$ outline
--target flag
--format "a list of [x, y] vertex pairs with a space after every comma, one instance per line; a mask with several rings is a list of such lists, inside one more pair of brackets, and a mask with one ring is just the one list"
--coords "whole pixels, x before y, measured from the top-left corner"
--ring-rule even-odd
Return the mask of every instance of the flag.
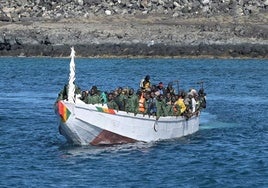
[[58, 103], [58, 109], [59, 115], [60, 115], [63, 122], [66, 122], [69, 117], [71, 113], [65, 105], [60, 101]]
[[102, 112], [110, 114], [115, 114], [115, 111], [113, 109], [98, 107], [96, 105], [96, 109], [100, 112]]

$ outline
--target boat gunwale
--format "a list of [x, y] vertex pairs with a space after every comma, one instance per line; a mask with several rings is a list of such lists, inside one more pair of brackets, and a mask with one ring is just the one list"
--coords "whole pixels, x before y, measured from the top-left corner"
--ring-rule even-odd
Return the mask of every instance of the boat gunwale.
[[[197, 117], [198, 116], [193, 116], [187, 120], [186, 119], [185, 117], [181, 116], [160, 116], [160, 118], [158, 119], [156, 119], [156, 116], [152, 116], [150, 118], [148, 114], [144, 115], [139, 113], [135, 117], [134, 113], [124, 111], [120, 111], [114, 110], [118, 112], [114, 114], [104, 113], [106, 112], [101, 112], [92, 108], [87, 107], [87, 106], [94, 107], [100, 107], [99, 105], [87, 104], [83, 104], [83, 106], [82, 106], [75, 104], [74, 105], [75, 108], [87, 110], [95, 113], [104, 114], [110, 116], [118, 116], [124, 118], [129, 118], [142, 120], [156, 122], [172, 122], [176, 121], [177, 122], [188, 121], [193, 118]], [[120, 114], [122, 113], [127, 113], [125, 114]], [[109, 109], [108, 107], [107, 109]], [[119, 112], [121, 113], [118, 113]]]

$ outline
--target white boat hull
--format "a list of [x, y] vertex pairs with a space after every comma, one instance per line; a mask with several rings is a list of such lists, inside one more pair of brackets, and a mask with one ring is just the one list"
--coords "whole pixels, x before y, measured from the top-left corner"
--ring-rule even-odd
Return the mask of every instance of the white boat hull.
[[177, 116], [161, 117], [156, 121], [156, 117], [139, 114], [136, 115], [122, 111], [116, 111], [100, 105], [80, 104], [76, 104], [65, 101], [60, 101], [61, 105], [67, 109], [70, 113], [67, 119], [63, 119], [63, 115], [59, 109], [60, 125], [60, 133], [66, 137], [69, 142], [79, 145], [98, 145], [115, 144], [135, 142], [138, 141], [147, 142], [177, 138], [192, 134], [199, 130], [199, 115], [194, 116], [187, 120], [185, 117]]

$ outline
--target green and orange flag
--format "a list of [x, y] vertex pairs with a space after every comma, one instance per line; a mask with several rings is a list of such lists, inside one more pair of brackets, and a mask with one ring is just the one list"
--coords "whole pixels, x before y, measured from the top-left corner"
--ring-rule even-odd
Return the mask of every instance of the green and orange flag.
[[66, 122], [69, 117], [71, 113], [68, 109], [63, 103], [59, 101], [58, 104], [58, 111], [60, 115], [63, 122]]
[[115, 114], [115, 111], [113, 109], [98, 107], [96, 105], [97, 110], [100, 112], [102, 112], [110, 114]]

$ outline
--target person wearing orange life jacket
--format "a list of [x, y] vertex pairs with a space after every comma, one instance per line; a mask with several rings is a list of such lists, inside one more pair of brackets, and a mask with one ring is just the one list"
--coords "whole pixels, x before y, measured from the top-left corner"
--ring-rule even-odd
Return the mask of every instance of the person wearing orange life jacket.
[[144, 114], [146, 112], [145, 109], [145, 99], [144, 95], [145, 93], [141, 91], [139, 93], [139, 112]]

